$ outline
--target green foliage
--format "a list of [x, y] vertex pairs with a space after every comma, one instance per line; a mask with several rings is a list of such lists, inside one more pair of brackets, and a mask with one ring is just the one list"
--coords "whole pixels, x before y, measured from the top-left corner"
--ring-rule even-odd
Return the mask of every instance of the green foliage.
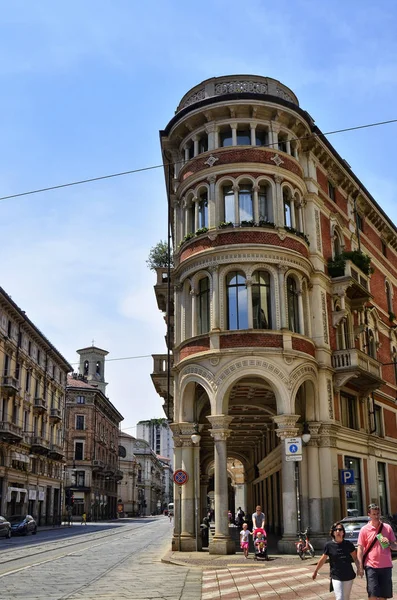
[[208, 232], [208, 227], [204, 227], [197, 229], [196, 234], [197, 235], [203, 234], [207, 232]]
[[373, 271], [370, 264], [372, 259], [367, 255], [358, 250], [353, 251], [346, 251], [342, 253], [345, 259], [350, 260], [365, 274], [368, 275]]
[[[154, 271], [158, 268], [168, 268], [168, 245], [166, 241], [162, 240], [150, 249], [149, 256], [146, 263], [149, 268]], [[173, 266], [173, 258], [171, 254], [171, 269]]]
[[227, 222], [223, 222], [225, 221], [219, 223], [218, 227], [222, 229], [223, 228], [234, 227], [233, 223], [231, 221]]
[[302, 232], [292, 227], [286, 226], [284, 226], [284, 229], [289, 232], [300, 237], [305, 240], [305, 241], [309, 246], [310, 244], [308, 237]]
[[272, 222], [262, 219], [260, 219], [258, 225], [260, 227], [266, 227], [275, 228], [275, 224], [276, 223]]
[[190, 240], [195, 237], [195, 233], [191, 232], [187, 234], [186, 234], [179, 244], [179, 248], [186, 242]]
[[256, 226], [256, 224], [254, 220], [242, 220], [240, 224], [241, 227], [252, 227]]

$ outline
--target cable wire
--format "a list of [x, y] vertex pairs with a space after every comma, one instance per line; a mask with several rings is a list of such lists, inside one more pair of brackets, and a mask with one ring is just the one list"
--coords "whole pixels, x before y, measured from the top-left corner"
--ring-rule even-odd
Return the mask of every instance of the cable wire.
[[[180, 161], [175, 163], [164, 163], [120, 172], [66, 183], [32, 190], [0, 197], [0, 201], [31, 195], [37, 194], [49, 191], [80, 185], [94, 182], [133, 174], [146, 171], [157, 169], [182, 163], [185, 161]], [[291, 141], [307, 140], [311, 138], [319, 138], [331, 135], [373, 127], [395, 123], [397, 123], [397, 118], [389, 120], [340, 129], [322, 133], [317, 133], [307, 134], [301, 137], [291, 138]], [[272, 142], [264, 147], [269, 147], [278, 145], [278, 142]]]

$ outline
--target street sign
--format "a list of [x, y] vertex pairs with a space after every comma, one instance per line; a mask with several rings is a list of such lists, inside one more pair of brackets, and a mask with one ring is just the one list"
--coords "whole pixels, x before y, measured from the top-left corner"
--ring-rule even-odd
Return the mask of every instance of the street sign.
[[302, 461], [302, 440], [300, 436], [295, 438], [285, 438], [285, 447], [286, 461]]
[[174, 472], [173, 479], [174, 483], [180, 486], [186, 484], [189, 478], [189, 476], [187, 472], [181, 469], [179, 469]]
[[350, 469], [341, 469], [340, 472], [340, 483], [343, 485], [352, 485], [355, 483], [354, 470]]

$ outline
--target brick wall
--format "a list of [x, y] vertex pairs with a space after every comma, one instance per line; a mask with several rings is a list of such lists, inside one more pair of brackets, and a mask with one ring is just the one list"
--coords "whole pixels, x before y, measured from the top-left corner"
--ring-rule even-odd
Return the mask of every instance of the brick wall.
[[262, 333], [254, 333], [242, 332], [240, 333], [222, 333], [220, 340], [220, 348], [222, 349], [242, 347], [272, 347], [279, 348], [283, 347], [282, 335]]
[[182, 346], [179, 352], [180, 360], [182, 360], [188, 356], [202, 352], [208, 351], [210, 347], [209, 338], [205, 337], [206, 338], [201, 338], [196, 340], [192, 340], [188, 342]]
[[315, 352], [314, 343], [311, 341], [299, 338], [297, 338], [293, 337], [292, 342], [292, 346], [293, 350], [295, 350], [309, 354], [314, 357], [315, 356]]
[[397, 429], [396, 414], [394, 411], [390, 411], [384, 408], [384, 418], [385, 430], [385, 434], [387, 437], [391, 437], [397, 439]]

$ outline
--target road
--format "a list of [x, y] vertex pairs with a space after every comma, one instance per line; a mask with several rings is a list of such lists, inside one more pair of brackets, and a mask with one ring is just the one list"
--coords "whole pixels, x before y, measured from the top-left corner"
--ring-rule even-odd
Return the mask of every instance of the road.
[[37, 535], [0, 541], [0, 600], [110, 600], [121, 600], [125, 598], [133, 600], [198, 600], [201, 596], [201, 573], [189, 568], [161, 563], [161, 558], [170, 545], [171, 529], [169, 520], [161, 516], [150, 519], [129, 519], [103, 524], [73, 525], [73, 527], [39, 531]]

